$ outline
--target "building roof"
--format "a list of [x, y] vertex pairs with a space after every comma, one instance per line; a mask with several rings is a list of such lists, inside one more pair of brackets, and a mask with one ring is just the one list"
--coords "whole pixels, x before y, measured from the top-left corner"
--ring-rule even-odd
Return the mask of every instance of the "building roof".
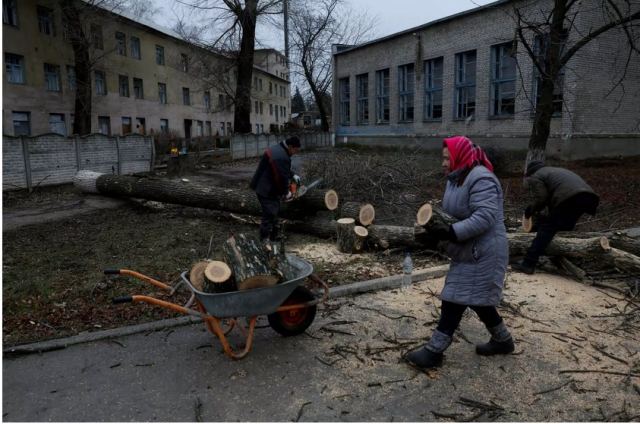
[[335, 56], [353, 51], [365, 47], [383, 42], [420, 31], [435, 25], [453, 20], [465, 16], [473, 14], [507, 3], [514, 1], [512, 0], [498, 0], [491, 3], [461, 12], [438, 19], [431, 21], [427, 23], [398, 32], [354, 46], [342, 45], [333, 45], [337, 47], [333, 54]]

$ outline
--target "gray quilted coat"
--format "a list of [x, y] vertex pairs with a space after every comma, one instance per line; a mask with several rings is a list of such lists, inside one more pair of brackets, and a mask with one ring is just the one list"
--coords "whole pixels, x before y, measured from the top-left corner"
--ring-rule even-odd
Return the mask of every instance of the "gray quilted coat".
[[497, 306], [502, 298], [503, 283], [508, 261], [508, 244], [503, 216], [503, 195], [500, 183], [494, 174], [483, 166], [476, 166], [469, 173], [461, 186], [457, 186], [456, 181], [448, 180], [443, 200], [443, 210], [460, 221], [453, 224], [458, 241], [449, 243], [448, 252], [452, 260], [441, 296], [442, 300], [464, 305], [485, 306]]

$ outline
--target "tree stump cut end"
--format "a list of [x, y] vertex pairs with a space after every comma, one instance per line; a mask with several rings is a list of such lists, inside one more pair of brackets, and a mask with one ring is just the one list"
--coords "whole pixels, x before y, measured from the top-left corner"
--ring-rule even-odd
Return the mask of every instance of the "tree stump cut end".
[[325, 205], [328, 210], [332, 211], [337, 209], [339, 204], [339, 199], [338, 195], [336, 191], [332, 189], [329, 189], [325, 194], [324, 199]]
[[375, 218], [375, 209], [373, 205], [369, 204], [364, 204], [360, 209], [359, 213], [358, 220], [363, 226], [367, 226], [373, 223]]
[[419, 226], [423, 226], [427, 224], [431, 219], [433, 212], [432, 206], [428, 203], [426, 203], [419, 208], [416, 215], [416, 221]]

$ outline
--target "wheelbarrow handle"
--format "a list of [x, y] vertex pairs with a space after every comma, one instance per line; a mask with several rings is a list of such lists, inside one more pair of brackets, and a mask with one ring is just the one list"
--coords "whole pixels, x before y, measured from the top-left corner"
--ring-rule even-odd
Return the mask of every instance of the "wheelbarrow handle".
[[126, 303], [133, 302], [133, 297], [131, 296], [122, 296], [120, 297], [116, 297], [112, 299], [112, 303], [115, 304]]

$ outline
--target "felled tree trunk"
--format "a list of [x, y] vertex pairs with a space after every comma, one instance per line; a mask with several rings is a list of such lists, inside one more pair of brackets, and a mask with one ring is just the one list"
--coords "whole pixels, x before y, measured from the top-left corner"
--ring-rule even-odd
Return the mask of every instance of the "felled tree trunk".
[[356, 202], [345, 202], [341, 209], [341, 218], [352, 218], [357, 221], [361, 225], [365, 227], [372, 224], [375, 218], [375, 208], [370, 204], [363, 204]]
[[[545, 251], [545, 256], [563, 256], [581, 258], [592, 256], [599, 257], [610, 248], [606, 237], [597, 237], [585, 239], [555, 237]], [[509, 244], [509, 252], [511, 256], [520, 256], [525, 254], [536, 234], [516, 233], [507, 233]]]
[[614, 248], [610, 248], [605, 255], [614, 266], [618, 268], [622, 269], [626, 271], [636, 272], [640, 271], [640, 257], [636, 256], [631, 253], [618, 249]]
[[279, 276], [275, 275], [273, 269], [270, 265], [268, 252], [257, 239], [241, 234], [231, 237], [223, 243], [222, 250], [225, 261], [229, 266], [233, 272], [238, 290], [244, 290], [253, 288], [273, 286], [278, 282]]
[[[145, 177], [102, 174], [89, 171], [79, 171], [74, 178], [74, 185], [83, 191], [118, 197], [137, 198], [181, 205], [259, 216], [261, 215], [261, 207], [254, 192], [250, 190], [235, 189], [212, 186], [207, 186], [189, 182]], [[315, 214], [319, 210], [326, 210], [327, 206], [324, 200], [319, 202], [319, 198], [331, 200], [330, 207], [337, 207], [337, 195], [334, 190], [319, 190], [316, 194], [313, 189], [299, 199], [288, 203], [281, 203], [281, 217], [293, 216], [297, 217]], [[309, 202], [304, 201], [309, 195]], [[328, 196], [329, 191], [334, 192]]]
[[366, 228], [369, 232], [369, 235], [368, 239], [369, 245], [376, 246], [383, 249], [400, 246], [411, 246], [417, 243], [416, 237], [426, 231], [420, 227], [396, 226], [388, 225], [372, 225]]
[[355, 220], [352, 218], [341, 218], [336, 221], [336, 244], [339, 251], [345, 253], [352, 253], [354, 248], [355, 236], [354, 230], [355, 226]]
[[640, 256], [640, 237], [631, 237], [625, 234], [624, 231], [611, 231], [602, 233], [588, 232], [559, 232], [557, 236], [573, 238], [587, 238], [605, 236], [608, 240], [611, 247], [631, 253], [637, 256]]
[[416, 215], [416, 221], [417, 225], [424, 227], [428, 232], [428, 228], [436, 223], [440, 223], [448, 225], [455, 223], [457, 220], [442, 210], [441, 208], [428, 203], [421, 206], [418, 211]]

